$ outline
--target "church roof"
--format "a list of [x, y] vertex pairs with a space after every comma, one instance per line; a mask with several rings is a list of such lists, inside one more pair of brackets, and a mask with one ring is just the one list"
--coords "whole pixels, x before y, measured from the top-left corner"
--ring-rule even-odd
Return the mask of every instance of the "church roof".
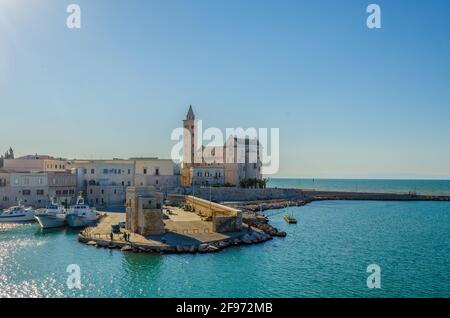
[[195, 120], [195, 116], [192, 108], [192, 105], [190, 105], [189, 108], [186, 118], [188, 120]]

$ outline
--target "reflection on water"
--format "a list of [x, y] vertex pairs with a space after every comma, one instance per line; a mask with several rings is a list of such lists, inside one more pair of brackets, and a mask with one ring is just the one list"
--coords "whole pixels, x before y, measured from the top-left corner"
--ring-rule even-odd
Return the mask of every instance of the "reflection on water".
[[[91, 247], [77, 242], [78, 231], [66, 228], [41, 230], [38, 224], [0, 224], [0, 297], [245, 297], [447, 297], [450, 293], [448, 270], [450, 266], [450, 203], [440, 202], [395, 202], [329, 201], [315, 203], [302, 207], [292, 207], [271, 218], [271, 223], [289, 235], [285, 238], [272, 240], [263, 244], [228, 249], [217, 254], [193, 255], [160, 255], [138, 254]], [[382, 269], [382, 290], [367, 290], [367, 264], [378, 263]], [[80, 265], [82, 289], [69, 290], [66, 284], [68, 274], [66, 270], [69, 264]], [[283, 219], [283, 214], [292, 212], [300, 223], [289, 226]]]

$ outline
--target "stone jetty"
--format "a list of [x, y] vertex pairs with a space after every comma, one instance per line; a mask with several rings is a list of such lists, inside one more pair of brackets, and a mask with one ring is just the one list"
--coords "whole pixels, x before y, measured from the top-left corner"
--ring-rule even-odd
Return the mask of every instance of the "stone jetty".
[[[135, 233], [131, 233], [125, 229], [121, 229], [121, 233], [116, 233], [111, 235], [111, 225], [124, 221], [125, 217], [124, 213], [106, 213], [97, 226], [84, 229], [78, 234], [78, 241], [92, 247], [111, 249], [119, 249], [126, 252], [161, 254], [178, 254], [187, 253], [191, 254], [200, 253], [215, 253], [227, 248], [245, 245], [258, 244], [272, 239], [272, 235], [266, 233], [255, 226], [249, 229], [248, 226], [243, 226], [241, 231], [228, 233], [220, 233], [205, 231], [201, 228], [204, 221], [197, 219], [196, 215], [192, 213], [188, 213], [176, 208], [171, 208], [173, 216], [172, 219], [165, 220], [166, 228], [166, 234], [157, 236], [144, 236]], [[126, 240], [124, 234], [130, 235], [130, 239]], [[185, 226], [184, 230], [180, 230], [180, 226]]]

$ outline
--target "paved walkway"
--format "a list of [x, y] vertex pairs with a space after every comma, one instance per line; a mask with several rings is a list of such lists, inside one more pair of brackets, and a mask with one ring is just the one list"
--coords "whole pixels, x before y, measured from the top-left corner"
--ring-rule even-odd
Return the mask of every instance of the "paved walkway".
[[[159, 247], [168, 246], [189, 245], [205, 243], [229, 239], [242, 236], [245, 231], [229, 233], [222, 233], [212, 232], [212, 222], [208, 221], [204, 221], [197, 214], [173, 207], [169, 207], [170, 212], [165, 214], [169, 216], [169, 219], [164, 220], [165, 226], [168, 232], [163, 236], [151, 236], [145, 237], [135, 233], [130, 233], [130, 241], [134, 244]], [[95, 240], [101, 240], [110, 241], [111, 226], [120, 222], [125, 222], [126, 214], [120, 213], [106, 212], [95, 227], [87, 228], [84, 232], [86, 236]], [[123, 245], [128, 244], [123, 238], [123, 234], [114, 234], [114, 242], [123, 242]], [[123, 233], [128, 231], [121, 229]], [[161, 242], [164, 238], [166, 243]]]

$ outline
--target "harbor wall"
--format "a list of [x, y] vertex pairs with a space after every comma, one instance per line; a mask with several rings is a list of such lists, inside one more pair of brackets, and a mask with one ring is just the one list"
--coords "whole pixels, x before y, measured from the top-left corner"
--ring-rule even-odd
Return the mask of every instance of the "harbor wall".
[[210, 199], [216, 202], [243, 202], [273, 200], [302, 200], [306, 201], [327, 200], [368, 200], [391, 201], [450, 201], [450, 196], [428, 195], [419, 195], [412, 193], [375, 193], [353, 192], [327, 191], [304, 190], [300, 189], [282, 188], [248, 189], [229, 187], [213, 187], [211, 188], [203, 188], [195, 189], [195, 196], [208, 200]]
[[299, 199], [303, 198], [303, 191], [299, 189], [278, 189], [274, 188], [258, 189], [249, 189], [230, 187], [212, 187], [211, 189], [207, 188], [201, 188], [195, 189], [195, 196], [200, 197], [209, 201], [210, 193], [212, 201], [221, 202], [248, 201], [266, 200], [289, 199]]

